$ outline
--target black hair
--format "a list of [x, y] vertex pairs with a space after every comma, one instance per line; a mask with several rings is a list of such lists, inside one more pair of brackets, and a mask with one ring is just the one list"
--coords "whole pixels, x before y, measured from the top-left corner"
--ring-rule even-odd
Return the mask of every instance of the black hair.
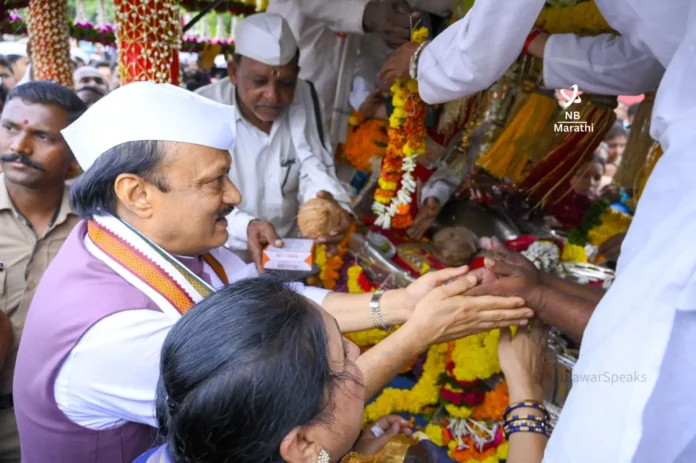
[[8, 59], [1, 55], [0, 56], [0, 66], [2, 66], [7, 68], [11, 71], [13, 71], [13, 66]]
[[606, 162], [604, 158], [596, 154], [591, 158], [590, 163], [597, 163], [601, 165], [604, 172], [606, 169]]
[[635, 116], [640, 105], [639, 103], [635, 103], [628, 107], [627, 114], [630, 116], [635, 117]]
[[281, 281], [266, 276], [238, 281], [213, 294], [198, 304], [180, 319], [168, 334], [162, 349], [156, 407], [160, 435], [175, 463], [269, 463], [281, 461], [279, 448], [282, 441], [293, 428], [320, 422], [329, 423], [334, 383], [346, 378], [330, 370], [327, 331], [321, 312], [308, 300]]
[[606, 135], [605, 140], [608, 140], [619, 137], [628, 137], [629, 132], [624, 126], [621, 121], [616, 121]]
[[36, 104], [51, 105], [59, 107], [68, 114], [70, 122], [75, 121], [86, 109], [85, 103], [71, 90], [57, 83], [45, 81], [32, 81], [15, 87], [9, 94], [7, 98], [7, 102], [17, 98], [28, 104]]
[[20, 59], [26, 57], [22, 55], [12, 54], [7, 54], [6, 57], [8, 61], [12, 66]]
[[103, 67], [107, 67], [111, 70], [112, 66], [108, 61], [99, 61], [94, 64], [95, 69], [96, 68]]
[[70, 201], [73, 207], [80, 217], [87, 218], [105, 213], [116, 215], [116, 208], [118, 202], [114, 187], [115, 181], [118, 176], [126, 173], [138, 175], [154, 185], [162, 191], [167, 192], [168, 186], [165, 177], [158, 173], [165, 156], [163, 143], [155, 141], [133, 141], [121, 144], [107, 151], [97, 158], [93, 165], [79, 177], [75, 181], [70, 190]]

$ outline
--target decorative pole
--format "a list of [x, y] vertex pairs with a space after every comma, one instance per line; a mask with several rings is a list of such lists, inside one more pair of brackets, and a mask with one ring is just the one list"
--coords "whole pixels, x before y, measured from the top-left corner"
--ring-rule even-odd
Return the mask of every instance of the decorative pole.
[[181, 27], [178, 0], [114, 0], [114, 4], [118, 26], [116, 36], [119, 53], [119, 71], [122, 85], [137, 81], [149, 81], [178, 84], [179, 72], [178, 51], [181, 45]]
[[78, 22], [84, 22], [88, 21], [85, 0], [76, 0], [76, 10], [75, 21]]
[[104, 25], [107, 23], [107, 19], [106, 8], [105, 0], [99, 0], [98, 2], [97, 17], [97, 24], [100, 25]]
[[34, 80], [42, 80], [53, 81], [72, 89], [73, 82], [72, 77], [72, 65], [70, 57], [69, 24], [67, 0], [31, 0], [28, 12], [27, 25], [31, 48], [32, 70]]
[[223, 14], [219, 13], [217, 13], [216, 32], [216, 39], [222, 40], [226, 39], [226, 33], [224, 25], [224, 19]]

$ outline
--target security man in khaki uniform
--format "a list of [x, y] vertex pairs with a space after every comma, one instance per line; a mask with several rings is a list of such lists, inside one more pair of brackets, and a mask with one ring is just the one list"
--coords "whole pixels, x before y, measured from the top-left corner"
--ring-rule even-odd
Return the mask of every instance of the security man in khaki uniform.
[[10, 93], [0, 119], [0, 229], [0, 337], [0, 463], [20, 463], [20, 447], [13, 407], [12, 386], [15, 361], [24, 322], [36, 287], [45, 270], [79, 219], [69, 205], [69, 189], [64, 183], [73, 162], [73, 156], [60, 131], [65, 128], [85, 110], [85, 105], [71, 90], [54, 83], [37, 81], [20, 85]]

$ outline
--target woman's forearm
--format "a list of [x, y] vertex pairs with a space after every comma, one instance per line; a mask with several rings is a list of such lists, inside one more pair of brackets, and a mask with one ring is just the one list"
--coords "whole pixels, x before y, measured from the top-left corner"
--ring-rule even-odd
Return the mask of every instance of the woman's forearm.
[[[352, 294], [346, 293], [332, 292], [324, 298], [323, 308], [336, 319], [342, 332], [351, 332], [374, 328], [370, 306], [373, 293]], [[380, 311], [385, 324], [390, 325], [401, 324], [408, 320], [411, 312], [405, 303], [404, 289], [389, 290], [383, 294], [380, 301]]]
[[375, 395], [405, 367], [419, 355], [427, 349], [429, 343], [422, 339], [417, 327], [412, 326], [406, 323], [379, 343], [360, 356], [356, 362], [363, 375], [365, 390], [365, 400], [366, 404]]
[[[542, 461], [544, 452], [549, 438], [541, 434], [526, 432], [515, 432], [509, 436], [509, 447], [507, 463], [539, 463]], [[509, 395], [511, 404], [527, 400], [533, 400], [539, 402], [543, 401], [543, 395], [539, 386], [535, 384], [532, 386], [519, 386], [513, 379], [508, 382], [510, 393]], [[511, 415], [532, 415], [542, 417], [544, 416], [543, 412], [535, 408], [520, 408], [511, 412]]]

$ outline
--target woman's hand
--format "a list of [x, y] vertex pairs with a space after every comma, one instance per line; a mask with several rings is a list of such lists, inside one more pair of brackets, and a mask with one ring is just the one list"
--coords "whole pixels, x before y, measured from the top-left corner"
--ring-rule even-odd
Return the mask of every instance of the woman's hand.
[[[412, 432], [407, 421], [400, 416], [396, 415], [390, 415], [381, 418], [366, 430], [362, 432], [354, 447], [354, 451], [362, 455], [369, 456], [376, 455], [390, 439], [400, 433], [410, 436]], [[381, 428], [381, 433], [375, 430]]]
[[502, 329], [498, 349], [500, 365], [507, 381], [511, 403], [526, 400], [534, 400], [541, 401], [543, 394], [541, 384], [543, 365], [543, 356], [547, 341], [548, 330], [541, 321], [536, 320], [531, 329], [519, 329], [514, 337], [508, 328]]
[[[517, 325], [522, 326], [527, 324], [529, 319], [534, 315], [532, 310], [526, 307], [523, 299], [515, 297], [482, 296], [474, 297], [465, 294], [479, 283], [479, 279], [474, 273], [453, 280], [447, 279], [430, 291], [418, 302], [410, 319], [406, 324], [415, 327], [414, 335], [419, 336], [421, 341], [427, 344], [441, 343], [497, 328]], [[459, 269], [460, 276], [465, 273], [464, 268]]]
[[456, 268], [449, 268], [424, 274], [406, 288], [401, 303], [410, 310], [408, 311], [412, 313], [417, 304], [433, 290], [448, 281], [459, 277], [467, 273], [470, 269], [466, 266]]

